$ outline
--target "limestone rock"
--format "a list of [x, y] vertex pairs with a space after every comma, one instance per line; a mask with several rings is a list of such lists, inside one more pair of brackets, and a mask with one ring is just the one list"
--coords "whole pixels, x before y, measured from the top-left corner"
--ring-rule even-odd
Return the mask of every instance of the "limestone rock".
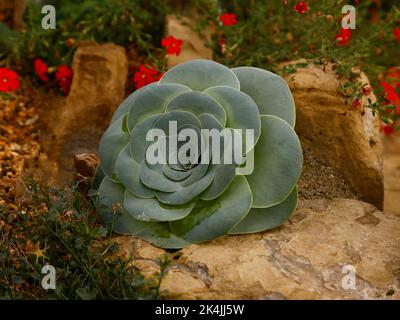
[[93, 177], [95, 173], [95, 171], [99, 163], [99, 159], [97, 155], [95, 154], [85, 153], [82, 153], [74, 155], [74, 160], [75, 166], [77, 173], [85, 177]]
[[[308, 200], [302, 201], [293, 216], [283, 226], [272, 231], [250, 235], [226, 236], [207, 243], [190, 246], [172, 254], [175, 258], [161, 284], [160, 291], [163, 298], [174, 299], [400, 299], [400, 218], [393, 215], [385, 215], [370, 204], [350, 199], [336, 199], [332, 200]], [[124, 257], [137, 255], [138, 246], [142, 251], [151, 253], [144, 255], [150, 261], [163, 254], [164, 250], [150, 247], [140, 240], [122, 236], [117, 239], [123, 246]], [[351, 271], [355, 269], [355, 289], [345, 276], [351, 276]], [[142, 271], [151, 270], [154, 274], [154, 266], [146, 265]]]
[[385, 193], [384, 212], [390, 214], [395, 214], [400, 216], [400, 201], [399, 203], [400, 195], [400, 132], [395, 134], [384, 138], [384, 165], [385, 187]]
[[0, 1], [0, 21], [5, 23], [10, 27], [14, 29], [18, 29], [21, 28], [23, 19], [23, 15], [25, 8], [25, 0], [15, 0], [11, 1]]
[[[336, 169], [351, 186], [361, 199], [373, 204], [381, 210], [383, 207], [383, 179], [382, 146], [379, 130], [379, 118], [373, 116], [369, 108], [365, 108], [364, 113], [347, 105], [344, 99], [339, 93], [340, 81], [331, 66], [326, 66], [324, 71], [322, 66], [309, 65], [306, 67], [297, 69], [296, 73], [285, 76], [295, 99], [297, 116], [296, 129], [302, 143], [303, 150], [311, 153], [318, 158], [323, 160]], [[369, 84], [368, 79], [365, 75], [361, 74], [361, 83]], [[370, 96], [374, 102], [375, 97]]]
[[[61, 180], [71, 177], [74, 171], [74, 155], [80, 153], [96, 153], [99, 140], [106, 129], [115, 110], [125, 97], [125, 87], [128, 69], [127, 57], [124, 48], [113, 44], [99, 44], [91, 42], [81, 44], [75, 53], [72, 66], [74, 74], [70, 92], [67, 98], [60, 101], [54, 100], [42, 111], [41, 120], [47, 124], [41, 139], [41, 143], [49, 161], [54, 161], [60, 170], [59, 174], [52, 172], [52, 176], [59, 176]], [[41, 167], [52, 167], [47, 162]], [[54, 180], [53, 184], [61, 184]], [[66, 181], [58, 181], [62, 183]]]
[[165, 29], [166, 36], [172, 36], [183, 41], [183, 42], [179, 56], [172, 55], [168, 57], [168, 68], [183, 62], [194, 59], [212, 59], [213, 55], [213, 51], [210, 48], [206, 47], [206, 43], [209, 43], [211, 39], [211, 34], [210, 30], [203, 30], [204, 35], [203, 39], [197, 32], [192, 29], [193, 23], [193, 19], [195, 19], [195, 13], [191, 17], [185, 16], [168, 15], [166, 18], [166, 31]]

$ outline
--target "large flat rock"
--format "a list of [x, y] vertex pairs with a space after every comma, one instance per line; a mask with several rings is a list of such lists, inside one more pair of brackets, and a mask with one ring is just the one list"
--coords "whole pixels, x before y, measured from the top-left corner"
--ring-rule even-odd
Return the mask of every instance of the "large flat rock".
[[[174, 253], [172, 262], [165, 277], [162, 279], [160, 291], [163, 298], [180, 299], [400, 299], [400, 218], [393, 215], [385, 215], [370, 204], [350, 199], [335, 199], [333, 200], [310, 200], [302, 201], [295, 213], [283, 226], [272, 231], [253, 235], [227, 236], [205, 243], [191, 246]], [[123, 256], [132, 258], [132, 262], [147, 276], [158, 273], [157, 258], [169, 253], [132, 237], [121, 236], [117, 238]], [[355, 270], [355, 287], [351, 285], [349, 270]]]

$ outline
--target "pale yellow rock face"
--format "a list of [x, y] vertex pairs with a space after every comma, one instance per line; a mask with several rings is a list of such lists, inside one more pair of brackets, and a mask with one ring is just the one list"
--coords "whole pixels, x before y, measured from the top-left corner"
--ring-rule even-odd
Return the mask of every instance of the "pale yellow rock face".
[[[309, 150], [317, 157], [324, 160], [339, 171], [360, 197], [365, 201], [371, 203], [380, 209], [383, 209], [383, 197], [384, 191], [383, 178], [382, 145], [379, 130], [379, 118], [373, 116], [369, 108], [364, 108], [364, 112], [355, 109], [347, 104], [338, 89], [341, 83], [336, 74], [328, 64], [324, 70], [322, 66], [309, 65], [303, 68], [298, 68], [294, 74], [290, 74], [285, 77], [293, 94], [296, 106], [296, 131], [302, 143], [303, 150]], [[365, 75], [361, 73], [361, 82], [365, 84], [370, 83]], [[375, 97], [371, 94], [370, 98], [375, 102]], [[367, 104], [365, 96], [362, 103]]]
[[101, 137], [108, 125], [115, 110], [125, 97], [125, 85], [127, 80], [128, 64], [125, 48], [112, 44], [99, 44], [92, 42], [86, 42], [80, 44], [74, 55], [72, 66], [73, 72], [73, 78], [70, 92], [67, 98], [63, 97], [56, 99], [44, 107], [40, 117], [42, 122], [46, 124], [45, 134], [40, 138], [44, 153], [39, 165], [43, 169], [45, 177], [51, 177], [53, 181], [48, 181], [54, 185], [62, 185], [71, 179], [74, 168], [74, 155], [80, 153], [97, 153], [98, 144]]
[[[301, 201], [294, 215], [281, 227], [273, 231], [251, 235], [235, 236], [227, 236], [205, 243], [191, 246], [174, 253], [175, 257], [161, 283], [160, 291], [163, 298], [178, 299], [400, 299], [400, 218], [393, 215], [385, 215], [369, 204], [357, 200], [341, 199], [333, 200], [311, 200]], [[122, 236], [117, 238], [125, 257], [132, 257], [134, 263], [146, 257], [147, 264], [135, 264], [146, 276], [157, 271], [151, 263], [159, 256], [165, 255], [165, 251], [151, 246], [140, 240]], [[346, 278], [349, 274], [343, 266], [355, 267], [355, 289], [346, 287]], [[149, 253], [138, 253], [138, 247], [141, 251]]]
[[166, 37], [170, 36], [183, 40], [183, 42], [179, 56], [172, 55], [168, 56], [168, 67], [170, 68], [180, 63], [194, 59], [212, 59], [213, 56], [213, 52], [210, 48], [206, 47], [206, 43], [209, 43], [211, 34], [210, 31], [204, 30], [204, 37], [202, 37], [195, 31], [191, 27], [193, 24], [194, 17], [180, 17], [173, 15], [168, 15], [166, 19], [165, 31]]

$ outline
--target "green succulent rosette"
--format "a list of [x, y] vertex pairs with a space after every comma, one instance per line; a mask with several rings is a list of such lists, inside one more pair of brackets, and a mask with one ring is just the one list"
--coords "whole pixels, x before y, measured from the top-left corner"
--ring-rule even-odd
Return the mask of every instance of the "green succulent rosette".
[[[250, 67], [229, 68], [210, 60], [192, 60], [173, 67], [157, 82], [146, 86], [132, 93], [117, 109], [108, 128], [101, 139], [99, 147], [100, 164], [93, 182], [97, 197], [97, 210], [105, 224], [111, 224], [114, 231], [139, 237], [159, 247], [168, 248], [181, 248], [191, 244], [204, 242], [228, 234], [254, 233], [274, 228], [282, 224], [294, 212], [297, 202], [297, 183], [301, 173], [303, 157], [299, 140], [293, 128], [295, 123], [295, 107], [293, 98], [287, 84], [281, 77], [262, 69]], [[153, 143], [145, 139], [147, 132], [154, 128], [165, 129], [170, 121], [176, 121], [179, 131], [189, 127], [195, 130], [208, 129], [252, 129], [254, 133], [254, 145], [251, 149], [254, 153], [254, 169], [250, 175], [236, 175], [238, 164], [202, 164], [186, 166], [182, 164], [150, 164], [146, 158], [146, 151]]]

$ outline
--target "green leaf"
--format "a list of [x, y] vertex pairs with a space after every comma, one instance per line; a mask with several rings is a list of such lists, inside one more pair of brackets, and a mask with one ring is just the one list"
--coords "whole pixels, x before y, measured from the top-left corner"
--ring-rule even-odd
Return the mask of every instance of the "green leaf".
[[[207, 89], [205, 92], [221, 104], [225, 110], [227, 116], [226, 127], [229, 128], [239, 129], [243, 130], [242, 135], [243, 146], [245, 147], [246, 135], [245, 129], [254, 129], [254, 143], [256, 144], [261, 132], [261, 126], [259, 110], [256, 104], [251, 97], [241, 91], [235, 90], [230, 87], [222, 86], [217, 86]], [[249, 151], [253, 146], [247, 148]]]
[[195, 59], [180, 64], [172, 68], [166, 72], [159, 82], [160, 84], [167, 83], [175, 83], [184, 85], [189, 87], [193, 90], [202, 91], [210, 87], [218, 85], [223, 85], [232, 87], [236, 89], [240, 89], [240, 85], [239, 81], [233, 72], [228, 68], [218, 63], [211, 60]]
[[152, 129], [157, 121], [164, 116], [161, 114], [150, 116], [150, 117], [138, 123], [132, 131], [131, 130], [130, 150], [132, 157], [138, 164], [142, 163], [146, 158], [146, 151], [149, 145], [153, 143], [152, 141], [146, 141], [146, 137], [150, 129]]
[[261, 115], [274, 115], [284, 120], [294, 128], [295, 122], [295, 106], [293, 97], [287, 84], [282, 78], [275, 74], [262, 69], [251, 67], [239, 67], [231, 69], [236, 75], [240, 82], [241, 90], [250, 96], [254, 100], [258, 107]]
[[252, 200], [251, 192], [246, 180], [243, 176], [236, 176], [232, 183], [224, 193], [220, 197], [213, 201], [198, 201], [195, 207], [192, 211], [190, 215], [180, 220], [170, 222], [171, 230], [178, 236], [191, 243], [198, 243], [214, 239], [227, 233], [234, 226], [246, 216], [250, 209]]
[[154, 191], [147, 188], [140, 180], [140, 166], [132, 157], [130, 151], [130, 146], [129, 144], [123, 148], [118, 157], [116, 163], [116, 176], [129, 191], [135, 195], [142, 198], [150, 198], [155, 196]]
[[164, 112], [166, 106], [171, 99], [180, 94], [186, 92], [191, 91], [188, 87], [177, 84], [166, 84], [160, 85], [156, 83], [153, 83], [142, 88], [136, 91], [126, 98], [118, 108], [114, 114], [112, 121], [113, 122], [120, 118], [123, 115], [129, 112], [128, 117], [128, 126], [130, 130], [139, 122], [147, 118], [152, 115]]
[[281, 225], [294, 211], [296, 209], [298, 196], [297, 187], [295, 187], [288, 197], [280, 203], [274, 206], [266, 208], [252, 208], [246, 217], [236, 225], [233, 229], [229, 231], [229, 234], [237, 234], [252, 233], [261, 232], [267, 230], [272, 229]]
[[291, 127], [283, 120], [274, 116], [264, 116], [261, 116], [262, 129], [260, 138], [255, 148], [254, 161], [254, 172], [246, 177], [251, 189], [253, 196], [253, 203], [252, 207], [259, 208], [264, 208], [276, 205], [283, 201], [293, 189], [299, 179], [301, 172], [303, 159], [301, 146], [298, 138], [292, 127]]
[[223, 193], [224, 193], [235, 177], [235, 170], [236, 166], [233, 164], [221, 164], [217, 166], [214, 179], [210, 186], [201, 194], [200, 199], [205, 200], [212, 200], [218, 197]]
[[[122, 204], [124, 200], [124, 193], [125, 191], [122, 185], [116, 183], [106, 177], [105, 177], [99, 189], [99, 197], [97, 209], [104, 223], [113, 227], [113, 231], [122, 234], [127, 234], [139, 237], [152, 244], [159, 247], [174, 249], [178, 249], [189, 245], [191, 244], [174, 235], [170, 232], [168, 222], [146, 222], [135, 219], [131, 216], [123, 209]], [[120, 209], [114, 212], [113, 207], [119, 207]]]
[[156, 192], [156, 196], [158, 200], [165, 204], [174, 205], [181, 205], [191, 201], [195, 198], [201, 193], [210, 185], [214, 178], [215, 168], [211, 168], [206, 174], [206, 175], [199, 180], [188, 186], [182, 186], [178, 191], [168, 193], [164, 192]]
[[137, 197], [129, 192], [125, 192], [124, 201], [124, 207], [128, 213], [136, 219], [143, 221], [171, 221], [181, 219], [188, 215], [194, 207], [194, 202], [185, 205], [179, 206], [172, 206], [161, 204], [158, 200], [153, 198], [149, 199], [145, 199]]
[[130, 136], [128, 132], [123, 131], [123, 127], [125, 119], [125, 117], [121, 117], [121, 118], [112, 123], [110, 127], [106, 130], [101, 139], [99, 145], [99, 156], [101, 160], [101, 166], [105, 174], [111, 179], [115, 179], [115, 166], [117, 158], [122, 148], [128, 144], [130, 140]]
[[176, 97], [169, 102], [166, 109], [167, 113], [168, 111], [177, 110], [188, 111], [194, 114], [198, 117], [203, 114], [208, 114], [213, 115], [224, 127], [226, 120], [226, 116], [224, 108], [216, 101], [208, 95], [202, 92], [190, 92], [184, 93]]

